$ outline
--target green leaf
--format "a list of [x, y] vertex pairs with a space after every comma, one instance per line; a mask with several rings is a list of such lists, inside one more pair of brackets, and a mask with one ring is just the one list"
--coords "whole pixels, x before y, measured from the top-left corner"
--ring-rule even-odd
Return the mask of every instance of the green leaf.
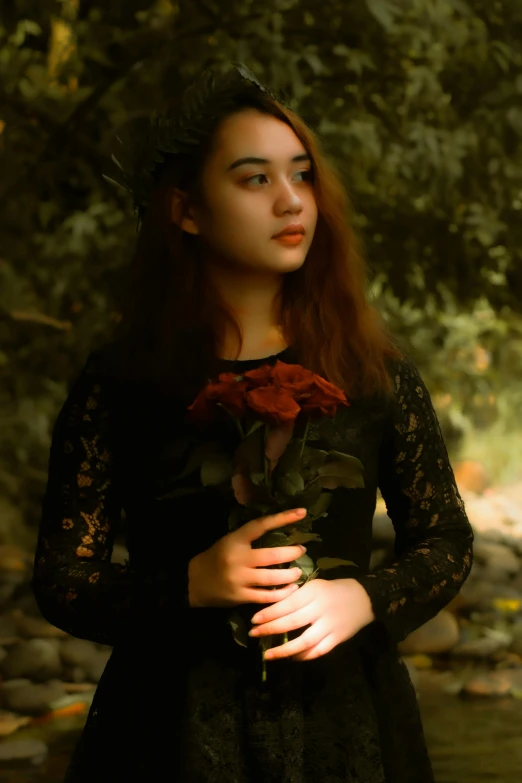
[[211, 454], [220, 452], [222, 445], [215, 441], [210, 441], [196, 447], [191, 453], [186, 466], [183, 471], [173, 478], [173, 481], [177, 481], [189, 475], [196, 470], [201, 468], [206, 458]]
[[317, 501], [321, 493], [322, 488], [318, 480], [308, 482], [303, 491], [293, 496], [289, 496], [284, 492], [279, 491], [278, 487], [275, 495], [278, 501], [283, 504], [291, 500], [292, 506], [299, 507], [311, 508]]
[[113, 185], [114, 185], [128, 193], [130, 193], [131, 192], [128, 186], [125, 185], [121, 183], [102, 173], [102, 177], [108, 182]]
[[293, 497], [299, 493], [303, 492], [305, 488], [305, 484], [302, 476], [294, 470], [289, 472], [278, 478], [277, 485], [279, 489], [289, 497]]
[[362, 472], [364, 472], [364, 466], [362, 462], [354, 456], [334, 450], [330, 450], [328, 453], [329, 456], [334, 458], [337, 462], [339, 460], [353, 466], [358, 469]]
[[311, 578], [314, 572], [315, 566], [313, 560], [306, 554], [304, 554], [294, 562], [293, 561], [289, 567], [293, 567], [296, 565], [301, 568], [301, 577], [295, 582], [298, 584], [303, 584]]
[[327, 570], [339, 567], [345, 565], [358, 567], [355, 562], [342, 559], [338, 558], [324, 557], [317, 560], [317, 565], [320, 570]]
[[233, 638], [237, 644], [246, 648], [248, 647], [249, 639], [248, 632], [243, 617], [235, 611], [231, 616], [228, 621], [233, 633]]
[[328, 458], [329, 452], [321, 449], [306, 446], [303, 452], [302, 463], [307, 470], [310, 477], [316, 477], [318, 474], [319, 468], [325, 464]]
[[203, 462], [201, 468], [201, 483], [205, 486], [217, 486], [231, 479], [234, 473], [233, 465], [228, 455], [221, 453], [216, 453], [208, 456]]
[[353, 458], [350, 460], [337, 461], [328, 463], [319, 470], [320, 479], [319, 480], [321, 487], [325, 489], [334, 489], [338, 487], [351, 488], [364, 488], [365, 485], [363, 475], [359, 466], [361, 465], [360, 461]]
[[292, 471], [297, 471], [299, 472], [303, 464], [300, 454], [301, 444], [299, 440], [292, 438], [287, 445], [284, 452], [279, 459], [272, 475], [276, 478], [280, 475], [284, 475]]
[[386, 30], [390, 30], [394, 23], [396, 15], [397, 16], [403, 12], [397, 4], [388, 0], [366, 0], [366, 4], [370, 12]]
[[305, 545], [306, 544], [313, 541], [318, 542], [323, 542], [321, 537], [318, 533], [308, 532], [304, 532], [296, 531], [289, 534], [288, 539], [288, 545], [301, 544]]
[[328, 516], [327, 511], [332, 499], [332, 495], [327, 492], [322, 492], [319, 496], [313, 505], [309, 509], [309, 515], [314, 519]]
[[248, 437], [258, 429], [264, 426], [264, 422], [259, 420], [253, 423], [253, 424], [247, 433], [245, 437]]
[[252, 543], [252, 548], [267, 548], [279, 546], [287, 546], [289, 537], [287, 533], [280, 529], [275, 529], [265, 533], [253, 542]]

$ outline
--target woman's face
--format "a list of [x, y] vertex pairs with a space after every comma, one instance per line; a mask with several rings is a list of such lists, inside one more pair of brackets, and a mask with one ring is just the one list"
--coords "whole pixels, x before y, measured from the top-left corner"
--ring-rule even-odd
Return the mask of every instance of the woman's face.
[[[203, 258], [206, 263], [253, 278], [279, 275], [296, 270], [304, 263], [314, 235], [317, 219], [317, 209], [311, 171], [311, 163], [300, 140], [286, 123], [252, 108], [230, 116], [221, 125], [216, 134], [214, 147], [207, 161], [203, 175], [204, 209], [191, 208], [180, 223], [183, 229], [200, 237]], [[290, 223], [301, 223], [306, 232], [300, 244], [285, 245], [272, 237]], [[240, 162], [244, 159], [259, 158], [266, 162], [248, 160]]]

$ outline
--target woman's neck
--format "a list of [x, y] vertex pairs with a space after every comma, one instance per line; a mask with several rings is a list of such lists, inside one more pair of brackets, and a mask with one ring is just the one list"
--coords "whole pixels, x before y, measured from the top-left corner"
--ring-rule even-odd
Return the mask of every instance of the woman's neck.
[[231, 339], [225, 340], [225, 344], [219, 354], [221, 358], [229, 360], [235, 359], [242, 360], [261, 358], [278, 353], [285, 349], [287, 346], [280, 325], [263, 332], [244, 332], [243, 339], [243, 343], [239, 355], [235, 357], [238, 347], [237, 339]]

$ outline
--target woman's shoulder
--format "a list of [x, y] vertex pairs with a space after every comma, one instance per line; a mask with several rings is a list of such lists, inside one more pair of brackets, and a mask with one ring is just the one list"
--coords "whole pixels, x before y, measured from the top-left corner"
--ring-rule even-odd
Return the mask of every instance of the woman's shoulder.
[[114, 381], [119, 377], [118, 368], [118, 346], [116, 342], [107, 342], [92, 348], [87, 357], [83, 370], [83, 375], [94, 377], [98, 377], [100, 381]]
[[423, 382], [415, 360], [405, 351], [398, 357], [387, 357], [386, 362], [387, 369], [393, 384], [393, 390], [395, 394], [401, 390], [412, 385], [417, 385]]

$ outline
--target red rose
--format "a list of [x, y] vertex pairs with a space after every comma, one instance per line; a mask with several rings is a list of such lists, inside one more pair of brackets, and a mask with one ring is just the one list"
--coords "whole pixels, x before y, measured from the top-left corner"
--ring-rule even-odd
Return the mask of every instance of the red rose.
[[316, 376], [312, 371], [305, 368], [300, 365], [294, 365], [283, 363], [278, 360], [274, 367], [273, 378], [274, 382], [283, 388], [293, 392], [295, 400], [306, 399], [313, 389]]
[[255, 388], [268, 385], [272, 382], [274, 367], [268, 364], [266, 364], [257, 368], [245, 372], [243, 377], [248, 380], [249, 388]]
[[243, 416], [247, 407], [245, 397], [245, 393], [248, 387], [248, 382], [243, 380], [237, 380], [238, 376], [233, 373], [221, 373], [217, 382], [211, 382], [201, 390], [195, 400], [188, 408], [193, 418], [199, 421], [211, 421], [215, 419], [216, 413], [216, 403], [219, 402], [227, 408], [234, 416], [239, 417]]
[[221, 373], [216, 382], [211, 382], [201, 391], [196, 399], [188, 409], [196, 420], [203, 422], [212, 421], [216, 415], [216, 403], [221, 403], [234, 417], [241, 418], [248, 408], [259, 414], [265, 422], [276, 427], [293, 423], [301, 411], [310, 414], [334, 416], [339, 404], [349, 406], [343, 391], [311, 371], [297, 364], [287, 364], [278, 360], [274, 366], [267, 364], [245, 373], [240, 381], [235, 373]]
[[291, 365], [277, 360], [275, 366], [265, 365], [258, 369], [246, 372], [245, 376], [251, 383], [250, 388], [256, 388], [262, 386], [267, 386], [273, 384], [291, 392], [295, 400], [303, 399], [306, 394], [310, 393], [314, 386], [314, 373], [300, 365]]
[[309, 398], [302, 401], [301, 408], [305, 413], [314, 414], [312, 413], [328, 416], [334, 416], [339, 405], [350, 406], [343, 391], [318, 375], [314, 376], [314, 388]]
[[262, 420], [275, 426], [279, 426], [290, 423], [295, 420], [301, 409], [295, 400], [291, 392], [274, 385], [269, 385], [247, 391], [246, 397], [249, 408], [259, 414]]

